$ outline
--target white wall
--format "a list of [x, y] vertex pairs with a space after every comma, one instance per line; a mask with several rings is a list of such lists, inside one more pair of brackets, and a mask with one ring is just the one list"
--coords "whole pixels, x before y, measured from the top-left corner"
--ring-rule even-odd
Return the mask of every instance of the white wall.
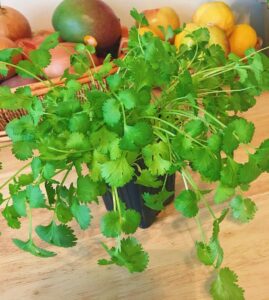
[[[135, 7], [139, 10], [164, 6], [172, 6], [178, 13], [182, 22], [188, 22], [191, 18], [192, 13], [198, 5], [209, 0], [133, 0], [105, 0], [114, 10], [121, 20], [123, 24], [130, 26], [132, 24], [132, 20], [129, 14], [131, 8]], [[11, 6], [21, 11], [26, 16], [27, 16], [34, 30], [50, 28], [51, 26], [51, 18], [54, 8], [63, 0], [1, 0], [2, 5]], [[260, 0], [226, 0], [226, 2], [232, 6], [240, 22], [250, 22], [258, 31], [259, 35], [263, 35], [263, 14], [260, 2]]]

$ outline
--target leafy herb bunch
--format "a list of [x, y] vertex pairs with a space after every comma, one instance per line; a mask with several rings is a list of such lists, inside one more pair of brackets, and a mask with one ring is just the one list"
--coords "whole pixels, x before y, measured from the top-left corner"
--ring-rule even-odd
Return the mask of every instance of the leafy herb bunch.
[[[139, 36], [137, 28], [131, 28], [127, 52], [124, 58], [112, 61], [109, 55], [100, 69], [94, 73], [90, 67], [94, 48], [80, 44], [71, 59], [75, 74], [66, 71], [63, 76], [65, 81], [63, 86], [57, 86], [45, 78], [42, 69], [50, 63], [49, 50], [58, 44], [58, 33], [52, 34], [43, 42], [38, 50], [32, 51], [28, 60], [23, 60], [15, 67], [19, 75], [39, 79], [51, 89], [40, 101], [27, 86], [18, 88], [14, 94], [8, 87], [0, 87], [0, 108], [13, 110], [26, 109], [27, 115], [11, 121], [5, 129], [12, 141], [12, 152], [17, 159], [26, 161], [26, 165], [0, 186], [0, 191], [8, 186], [9, 196], [0, 195], [3, 216], [10, 227], [19, 230], [22, 218], [29, 218], [29, 240], [13, 239], [16, 246], [39, 257], [50, 257], [57, 254], [40, 248], [34, 242], [32, 232], [32, 209], [48, 209], [52, 215], [50, 224], [37, 226], [34, 230], [40, 239], [50, 244], [61, 247], [73, 247], [76, 243], [76, 237], [68, 223], [75, 219], [83, 231], [91, 224], [90, 205], [107, 191], [112, 192], [114, 209], [103, 216], [100, 223], [101, 232], [106, 237], [115, 239], [115, 247], [103, 246], [110, 258], [98, 260], [101, 265], [114, 264], [125, 267], [131, 272], [142, 272], [148, 265], [148, 255], [137, 240], [131, 236], [137, 229], [140, 223], [140, 214], [126, 207], [118, 194], [118, 188], [133, 180], [147, 187], [160, 187], [162, 191], [158, 195], [144, 194], [145, 204], [152, 209], [161, 210], [170, 194], [159, 177], [179, 173], [186, 188], [175, 197], [175, 209], [186, 218], [195, 218], [201, 233], [201, 240], [195, 243], [198, 261], [215, 269], [215, 278], [211, 285], [210, 293], [214, 299], [243, 299], [243, 289], [237, 285], [237, 275], [227, 267], [222, 268], [223, 252], [219, 239], [220, 225], [229, 213], [239, 222], [247, 222], [253, 218], [257, 209], [255, 203], [242, 194], [261, 173], [269, 171], [269, 140], [264, 141], [257, 149], [250, 145], [254, 132], [254, 124], [237, 115], [254, 106], [256, 96], [269, 89], [269, 57], [250, 49], [243, 60], [231, 53], [227, 58], [219, 45], [208, 46], [209, 34], [208, 29], [200, 29], [189, 35], [195, 41], [191, 47], [184, 45], [178, 50], [168, 42], [175, 32], [168, 30], [165, 42], [149, 33]], [[204, 195], [212, 191], [200, 189], [192, 177], [193, 171], [199, 174], [203, 181], [217, 184], [214, 193], [214, 203], [227, 206], [220, 215], [216, 214]], [[212, 236], [207, 240], [199, 218], [199, 208], [206, 206], [212, 219]], [[8, 49], [0, 52], [0, 73], [5, 76], [8, 66], [13, 66], [11, 57], [21, 50]], [[239, 147], [243, 147], [248, 157], [247, 163], [242, 164], [235, 160], [234, 153]], [[131, 14], [142, 27], [148, 21], [134, 9]], [[76, 79], [87, 73], [92, 85], [81, 85]], [[68, 186], [66, 180], [73, 169], [76, 173], [76, 181]], [[113, 64], [118, 66], [117, 73], [110, 75]], [[61, 181], [57, 179], [60, 173], [64, 175]], [[30, 166], [31, 172], [23, 173]], [[138, 163], [143, 160], [143, 167]]]

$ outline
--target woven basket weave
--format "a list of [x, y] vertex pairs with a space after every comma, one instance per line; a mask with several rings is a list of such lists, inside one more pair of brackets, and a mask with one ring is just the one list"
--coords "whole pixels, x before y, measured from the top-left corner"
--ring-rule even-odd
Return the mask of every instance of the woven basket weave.
[[[16, 118], [20, 118], [22, 116], [26, 114], [26, 111], [22, 109], [14, 111], [7, 110], [3, 109], [0, 109], [0, 140], [4, 135], [4, 131], [7, 124], [12, 120]], [[36, 82], [38, 83], [34, 83], [27, 85], [31, 88], [32, 94], [36, 96], [42, 100], [43, 96], [47, 94], [50, 89], [50, 88], [47, 87], [46, 82]], [[91, 83], [89, 75], [86, 75], [82, 77], [77, 80], [83, 85], [87, 84], [89, 86], [93, 83]], [[60, 86], [64, 84], [63, 79], [62, 81], [60, 77], [50, 80], [53, 82], [54, 86]], [[103, 65], [91, 69], [92, 73], [94, 73], [98, 71], [102, 66]], [[117, 67], [113, 67], [111, 71], [110, 70], [110, 74], [113, 74], [117, 69]], [[16, 88], [13, 88], [12, 91], [16, 91]], [[80, 99], [79, 95], [78, 96]]]
[[[22, 116], [26, 114], [26, 111], [22, 109], [14, 111], [0, 109], [0, 142], [9, 140], [4, 130], [7, 124], [11, 121], [16, 118], [20, 118]], [[47, 82], [39, 82], [33, 83], [28, 85], [32, 91], [32, 95], [36, 96], [41, 99], [47, 94], [50, 88], [46, 87], [50, 84]], [[125, 50], [128, 42], [128, 28], [122, 25], [122, 37], [120, 42], [118, 54], [118, 58], [123, 58], [126, 52]], [[91, 86], [91, 79], [88, 74], [83, 76], [76, 81], [80, 82], [83, 85]], [[65, 82], [59, 77], [50, 80], [56, 86], [62, 86]], [[90, 70], [92, 74], [98, 71], [103, 66], [101, 65]], [[110, 72], [111, 75], [117, 71], [117, 67], [113, 66]], [[78, 94], [78, 98], [82, 98], [84, 96]], [[15, 92], [16, 87], [10, 90]]]

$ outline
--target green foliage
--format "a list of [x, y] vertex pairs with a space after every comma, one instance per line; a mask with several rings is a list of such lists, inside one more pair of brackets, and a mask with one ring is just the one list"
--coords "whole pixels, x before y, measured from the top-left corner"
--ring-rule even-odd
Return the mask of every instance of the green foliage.
[[[224, 255], [219, 239], [220, 225], [229, 210], [225, 210], [218, 219], [204, 196], [210, 192], [199, 187], [191, 174], [195, 172], [201, 180], [215, 184], [213, 191], [215, 204], [228, 205], [234, 218], [241, 222], [247, 222], [253, 218], [257, 209], [255, 204], [250, 199], [240, 196], [262, 172], [269, 172], [269, 144], [267, 139], [256, 149], [250, 144], [255, 130], [254, 124], [239, 116], [239, 112], [245, 112], [256, 104], [255, 97], [269, 89], [269, 58], [262, 53], [249, 50], [247, 59], [240, 59], [231, 53], [227, 58], [219, 45], [208, 46], [209, 34], [208, 29], [200, 29], [189, 35], [194, 41], [193, 46], [182, 45], [179, 50], [168, 42], [180, 30], [164, 29], [165, 42], [149, 33], [140, 36], [134, 26], [129, 33], [128, 52], [124, 59], [111, 60], [111, 54], [106, 57], [102, 66], [93, 74], [89, 68], [91, 64], [90, 55], [96, 51], [91, 47], [79, 43], [70, 60], [74, 70], [74, 75], [67, 70], [62, 74], [65, 81], [62, 86], [54, 86], [53, 82], [45, 82], [51, 88], [41, 101], [34, 95], [29, 87], [18, 88], [15, 92], [6, 87], [0, 87], [0, 109], [16, 110], [24, 109], [27, 115], [10, 122], [5, 129], [12, 142], [12, 152], [16, 158], [27, 163], [9, 181], [1, 183], [0, 200], [3, 216], [10, 227], [16, 229], [20, 228], [20, 221], [31, 216], [31, 208], [46, 209], [53, 213], [53, 218], [48, 226], [37, 225], [36, 233], [45, 242], [62, 247], [76, 246], [76, 236], [68, 223], [75, 220], [83, 231], [90, 226], [92, 216], [90, 206], [98, 203], [98, 197], [110, 191], [113, 197], [113, 210], [102, 217], [100, 224], [102, 235], [116, 238], [116, 246], [110, 249], [104, 245], [105, 249], [110, 256], [110, 260], [104, 259], [98, 262], [103, 265], [114, 264], [125, 267], [131, 272], [142, 272], [148, 264], [148, 256], [135, 238], [122, 236], [134, 234], [140, 223], [140, 215], [132, 209], [126, 208], [119, 198], [117, 189], [132, 181], [150, 188], [159, 188], [164, 184], [160, 178], [182, 171], [186, 190], [180, 192], [175, 201], [176, 210], [186, 217], [194, 217], [199, 225], [199, 208], [205, 204], [214, 220], [212, 236], [208, 241], [204, 235], [196, 244], [197, 257], [202, 263], [220, 270], [210, 290], [214, 299], [242, 299], [243, 292], [237, 285], [237, 278], [228, 268], [220, 269]], [[31, 52], [29, 59], [20, 61], [16, 69], [19, 76], [34, 78], [41, 81], [45, 78], [44, 69], [51, 61], [49, 50], [57, 46], [59, 39], [58, 33], [53, 33], [42, 42], [39, 48]], [[146, 205], [155, 210], [163, 209], [166, 199], [173, 193], [163, 189], [157, 194], [144, 193], [143, 197]], [[15, 240], [15, 244], [21, 249], [38, 256], [49, 257], [55, 254], [35, 246], [31, 238], [26, 242]], [[0, 74], [5, 75], [12, 57], [21, 51], [6, 49], [0, 51]], [[144, 15], [133, 9], [131, 14], [140, 26], [148, 25]], [[234, 152], [238, 149], [243, 149], [247, 155], [246, 163], [242, 164], [235, 160]], [[93, 81], [90, 85], [80, 84], [76, 79], [85, 74]], [[110, 72], [115, 64], [119, 70], [111, 76]], [[75, 182], [67, 185], [71, 171]], [[10, 195], [3, 195], [2, 189], [7, 187]], [[32, 172], [23, 172], [29, 166]]]
[[143, 198], [145, 202], [145, 205], [154, 210], [155, 210], [159, 211], [164, 209], [164, 204], [167, 199], [174, 194], [174, 192], [170, 192], [164, 189], [165, 190], [163, 190], [156, 194], [152, 194], [146, 193], [143, 194]]
[[216, 278], [212, 283], [210, 290], [210, 292], [214, 300], [227, 300], [225, 299], [243, 300], [244, 298], [244, 290], [240, 287], [239, 287], [237, 282], [238, 278], [236, 274], [228, 268], [227, 267], [219, 270]]
[[123, 206], [120, 211], [110, 211], [108, 212], [102, 217], [100, 226], [102, 234], [107, 237], [117, 237], [121, 235], [121, 233], [129, 234], [133, 234], [137, 229], [140, 223], [141, 218], [139, 213], [134, 210], [130, 209], [125, 209]]
[[251, 199], [247, 198], [244, 199], [242, 196], [237, 196], [233, 198], [230, 204], [230, 206], [232, 210], [232, 214], [235, 219], [243, 223], [246, 223], [253, 219], [255, 214], [257, 210], [257, 208], [255, 204]]
[[65, 248], [74, 246], [76, 243], [77, 238], [76, 238], [72, 229], [66, 225], [62, 224], [58, 225], [53, 221], [47, 226], [44, 226], [40, 225], [36, 227], [36, 232], [39, 237], [39, 238], [48, 243], [59, 247], [65, 247]]
[[183, 216], [190, 218], [196, 216], [199, 210], [198, 205], [198, 201], [197, 196], [193, 191], [189, 190], [184, 190], [186, 191], [183, 191], [176, 197], [175, 202], [175, 209], [183, 214]]
[[112, 260], [99, 260], [99, 264], [104, 265], [111, 264], [115, 264], [127, 268], [131, 273], [136, 272], [142, 272], [147, 267], [149, 258], [147, 253], [145, 253], [142, 247], [135, 238], [128, 237], [127, 239], [122, 239], [120, 242], [119, 248], [114, 248], [113, 246], [110, 250], [106, 245], [102, 244], [108, 254], [109, 254]]
[[36, 246], [32, 240], [29, 240], [25, 242], [18, 239], [13, 239], [13, 243], [19, 248], [24, 251], [31, 253], [32, 255], [44, 258], [52, 257], [56, 255], [56, 253], [54, 252], [48, 251], [39, 247]]

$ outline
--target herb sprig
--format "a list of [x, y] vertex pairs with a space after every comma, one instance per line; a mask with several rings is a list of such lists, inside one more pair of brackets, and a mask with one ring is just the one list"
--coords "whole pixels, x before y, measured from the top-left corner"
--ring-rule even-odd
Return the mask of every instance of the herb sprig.
[[[257, 149], [250, 144], [255, 130], [254, 124], [239, 115], [255, 105], [255, 97], [269, 88], [269, 58], [260, 52], [249, 50], [243, 60], [232, 54], [226, 57], [218, 45], [208, 46], [209, 34], [208, 29], [200, 29], [189, 35], [195, 41], [192, 47], [183, 46], [178, 50], [167, 41], [163, 41], [149, 33], [140, 36], [136, 27], [130, 29], [128, 49], [126, 57], [111, 62], [109, 55], [100, 70], [94, 73], [90, 68], [94, 48], [78, 44], [76, 53], [70, 58], [76, 74], [64, 73], [64, 86], [56, 86], [51, 82], [45, 82], [51, 88], [41, 101], [32, 94], [29, 87], [18, 88], [14, 94], [8, 87], [0, 87], [0, 108], [12, 110], [25, 109], [28, 114], [12, 121], [5, 128], [12, 141], [12, 151], [15, 157], [27, 163], [7, 181], [1, 184], [0, 191], [8, 185], [10, 196], [6, 198], [0, 193], [3, 216], [11, 228], [19, 229], [22, 219], [29, 218], [29, 239], [25, 241], [14, 239], [14, 244], [23, 250], [41, 257], [50, 257], [57, 254], [40, 248], [34, 242], [32, 224], [32, 209], [46, 209], [51, 212], [51, 222], [35, 227], [36, 235], [42, 240], [55, 246], [70, 247], [76, 245], [76, 237], [73, 230], [68, 224], [74, 219], [83, 231], [89, 228], [92, 218], [90, 208], [107, 190], [111, 191], [113, 199], [113, 210], [106, 213], [101, 219], [100, 228], [104, 237], [115, 238], [115, 246], [110, 248], [103, 242], [103, 247], [110, 258], [98, 260], [100, 265], [114, 264], [125, 267], [131, 272], [141, 272], [147, 267], [149, 258], [139, 242], [131, 235], [136, 232], [140, 222], [140, 215], [135, 211], [127, 208], [118, 193], [118, 188], [133, 180], [144, 186], [162, 187], [159, 177], [179, 173], [186, 188], [175, 197], [175, 209], [186, 218], [195, 218], [201, 233], [201, 240], [196, 242], [197, 257], [200, 262], [213, 268], [216, 274], [210, 289], [213, 299], [243, 299], [243, 289], [238, 286], [236, 274], [227, 267], [222, 267], [224, 253], [219, 239], [220, 225], [229, 214], [237, 221], [244, 223], [252, 220], [258, 207], [251, 199], [243, 197], [243, 193], [260, 174], [269, 171], [269, 141], [265, 139]], [[21, 76], [42, 79], [42, 70], [50, 61], [49, 50], [58, 44], [58, 35], [54, 34], [47, 38], [40, 48], [31, 55], [29, 60], [21, 61], [16, 68]], [[205, 194], [212, 192], [202, 190], [192, 177], [192, 171], [197, 172], [205, 182], [216, 183], [216, 189], [212, 191], [215, 205], [226, 203], [226, 207], [219, 216], [205, 198]], [[162, 191], [156, 195], [145, 193], [143, 197], [147, 206], [157, 210], [164, 209], [163, 203], [170, 195], [163, 184]], [[212, 217], [212, 233], [209, 240], [203, 229], [198, 212], [204, 205]], [[12, 58], [20, 49], [0, 51], [0, 74], [5, 75]], [[246, 164], [236, 161], [234, 153], [240, 147], [244, 148], [248, 157]], [[75, 80], [87, 72], [92, 86], [82, 85]], [[76, 179], [69, 187], [65, 183], [72, 169], [76, 171]], [[133, 9], [132, 14], [139, 24], [144, 24], [147, 20]], [[118, 71], [110, 76], [112, 64], [118, 65]], [[60, 173], [65, 174], [62, 181], [56, 180], [55, 176]], [[31, 173], [24, 173], [26, 166], [31, 166]]]

